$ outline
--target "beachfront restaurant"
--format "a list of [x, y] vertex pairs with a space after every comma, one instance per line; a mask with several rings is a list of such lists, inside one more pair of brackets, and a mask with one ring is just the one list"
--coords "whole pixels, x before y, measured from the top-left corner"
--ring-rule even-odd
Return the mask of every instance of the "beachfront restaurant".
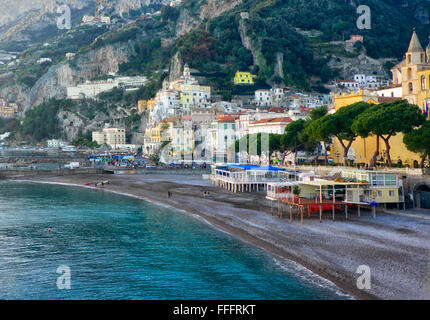
[[[396, 174], [381, 172], [377, 172], [358, 170], [348, 170], [343, 172], [335, 178], [333, 177], [321, 178], [311, 177], [303, 181], [299, 181], [286, 183], [269, 183], [267, 186], [267, 194], [266, 198], [270, 201], [271, 210], [273, 214], [273, 201], [278, 206], [278, 216], [282, 217], [283, 212], [286, 210], [290, 212], [290, 220], [292, 220], [292, 213], [295, 212], [300, 215], [303, 224], [303, 214], [307, 212], [309, 217], [314, 212], [319, 212], [319, 219], [322, 220], [322, 213], [326, 211], [331, 211], [333, 220], [335, 219], [335, 212], [343, 208], [347, 220], [349, 207], [356, 207], [358, 216], [360, 216], [360, 209], [364, 207], [372, 209], [373, 216], [376, 217], [376, 207], [380, 205], [386, 206], [389, 203], [404, 203], [403, 190], [403, 184]], [[294, 194], [294, 188], [296, 188], [296, 194]]]
[[262, 190], [266, 190], [268, 183], [275, 182], [279, 182], [294, 181], [296, 176], [294, 172], [287, 171], [286, 169], [272, 166], [245, 165], [235, 164], [228, 165], [214, 166], [212, 168], [211, 180], [214, 185], [236, 193], [237, 192], [253, 192]]
[[355, 199], [357, 202], [374, 203], [380, 204], [384, 206], [396, 204], [398, 208], [401, 203], [404, 208], [404, 186], [403, 181], [398, 174], [386, 172], [366, 170], [343, 170], [340, 176], [344, 179], [350, 179], [368, 184], [368, 188], [364, 194], [360, 195], [359, 200]]
[[[334, 221], [335, 212], [344, 207], [346, 219], [348, 215], [348, 207], [352, 206], [351, 202], [365, 192], [367, 185], [362, 183], [347, 181], [338, 181], [314, 178], [310, 180], [296, 182], [287, 184], [283, 183], [272, 183], [267, 185], [267, 194], [266, 198], [270, 201], [271, 210], [273, 213], [274, 202], [277, 203], [278, 211], [278, 216], [282, 217], [283, 212], [289, 212], [291, 221], [293, 212], [301, 216], [301, 220], [303, 224], [303, 216], [306, 212], [309, 216], [315, 212], [319, 213], [319, 218], [322, 222], [322, 214], [327, 211], [331, 212]], [[293, 193], [296, 187], [296, 194]]]

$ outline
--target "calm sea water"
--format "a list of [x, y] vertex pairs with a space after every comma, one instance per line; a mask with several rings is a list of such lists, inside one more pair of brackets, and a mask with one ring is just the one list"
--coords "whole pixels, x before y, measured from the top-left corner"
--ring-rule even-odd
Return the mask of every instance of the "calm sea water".
[[[240, 241], [191, 216], [162, 207], [129, 198], [100, 191], [92, 191], [69, 187], [23, 183], [0, 182], [0, 299], [339, 299], [346, 298], [333, 285], [291, 262], [274, 258], [263, 251]], [[71, 290], [61, 290], [57, 289], [57, 268], [61, 265], [67, 265], [71, 271]]]

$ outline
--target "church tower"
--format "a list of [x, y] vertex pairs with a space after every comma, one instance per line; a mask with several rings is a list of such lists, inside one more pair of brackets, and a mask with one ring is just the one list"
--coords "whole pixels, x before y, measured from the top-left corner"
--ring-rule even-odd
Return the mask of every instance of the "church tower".
[[430, 35], [429, 38], [429, 43], [426, 48], [426, 58], [427, 64], [430, 64]]
[[420, 88], [420, 81], [418, 78], [418, 71], [426, 66], [426, 50], [425, 52], [414, 29], [407, 53], [406, 54], [406, 58], [401, 67], [401, 74], [403, 98], [407, 100], [412, 104], [417, 104], [417, 98], [418, 92]]
[[414, 29], [413, 33], [406, 56], [406, 64], [409, 65], [425, 64], [426, 63], [425, 54], [417, 35]]
[[188, 64], [185, 64], [183, 74], [184, 79], [187, 80], [191, 80], [191, 76], [190, 71]]

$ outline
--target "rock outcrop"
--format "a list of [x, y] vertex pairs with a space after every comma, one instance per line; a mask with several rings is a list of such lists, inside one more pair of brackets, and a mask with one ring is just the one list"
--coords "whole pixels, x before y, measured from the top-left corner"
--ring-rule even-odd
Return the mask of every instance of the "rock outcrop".
[[67, 87], [76, 85], [88, 79], [113, 72], [119, 72], [119, 65], [128, 61], [128, 57], [132, 52], [133, 49], [129, 46], [114, 45], [104, 47], [94, 51], [90, 51], [86, 54], [79, 56], [73, 61], [60, 64], [51, 67], [48, 72], [41, 77], [32, 88], [25, 103], [24, 108], [27, 109], [36, 106], [45, 100], [53, 97], [60, 98], [65, 98], [67, 94]]

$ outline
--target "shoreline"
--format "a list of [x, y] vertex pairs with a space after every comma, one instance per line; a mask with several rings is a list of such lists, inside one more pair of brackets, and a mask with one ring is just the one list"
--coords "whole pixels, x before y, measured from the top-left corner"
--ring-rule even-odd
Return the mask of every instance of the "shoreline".
[[[212, 214], [210, 214], [198, 206], [188, 205], [184, 195], [179, 194], [175, 188], [174, 199], [166, 199], [165, 193], [160, 199], [160, 191], [152, 190], [146, 190], [135, 185], [128, 186], [128, 188], [120, 185], [116, 186], [117, 181], [126, 180], [131, 176], [109, 176], [109, 180], [114, 182], [100, 189], [71, 181], [82, 182], [92, 177], [82, 176], [84, 177], [34, 177], [15, 179], [10, 179], [10, 181], [14, 181], [62, 185], [72, 187], [84, 188], [89, 190], [93, 190], [110, 192], [124, 196], [130, 197], [182, 212], [203, 220], [215, 228], [249, 244], [253, 245], [276, 257], [292, 261], [300, 266], [305, 268], [317, 276], [322, 278], [353, 297], [357, 299], [387, 299], [391, 298], [360, 290], [355, 285], [355, 280], [354, 275], [344, 273], [326, 265], [326, 263], [317, 257], [309, 257], [301, 255], [294, 247], [289, 247], [287, 251], [283, 246], [275, 245], [267, 235], [266, 231], [260, 234], [253, 233], [247, 225], [236, 223], [239, 221], [231, 221], [231, 216], [227, 215], [223, 216], [216, 213], [216, 209], [217, 205], [228, 206], [212, 199], [203, 199], [209, 207]], [[195, 202], [202, 202], [194, 192], [186, 195], [192, 198], [191, 205]], [[272, 215], [260, 211], [259, 213], [264, 218], [269, 218], [273, 219]], [[164, 181], [162, 176], [162, 182], [174, 184], [172, 181]], [[167, 192], [166, 188], [161, 188], [163, 192]], [[96, 175], [98, 178], [107, 176]], [[207, 189], [210, 187], [204, 186], [202, 187]], [[230, 214], [234, 215], [234, 211]], [[277, 217], [275, 221], [279, 221]], [[283, 224], [286, 222], [279, 222]]]
[[97, 189], [93, 187], [71, 183], [21, 179], [14, 179], [10, 181], [32, 183], [64, 186], [81, 188], [98, 191], [107, 192], [147, 202], [155, 205], [160, 206], [184, 213], [194, 217], [216, 229], [250, 245], [254, 246], [278, 258], [286, 259], [304, 268], [309, 272], [322, 279], [335, 287], [339, 290], [345, 293], [335, 293], [341, 296], [350, 297], [356, 299], [376, 299], [378, 298], [372, 295], [353, 292], [355, 289], [348, 287], [346, 288], [335, 283], [336, 279], [331, 279], [329, 275], [324, 275], [319, 272], [320, 271], [307, 263], [278, 249], [270, 244], [261, 239], [254, 237], [245, 231], [238, 228], [231, 227], [219, 220], [214, 219], [201, 214], [191, 212], [179, 207], [177, 207], [154, 200], [150, 198], [135, 195], [128, 193], [106, 189]]

